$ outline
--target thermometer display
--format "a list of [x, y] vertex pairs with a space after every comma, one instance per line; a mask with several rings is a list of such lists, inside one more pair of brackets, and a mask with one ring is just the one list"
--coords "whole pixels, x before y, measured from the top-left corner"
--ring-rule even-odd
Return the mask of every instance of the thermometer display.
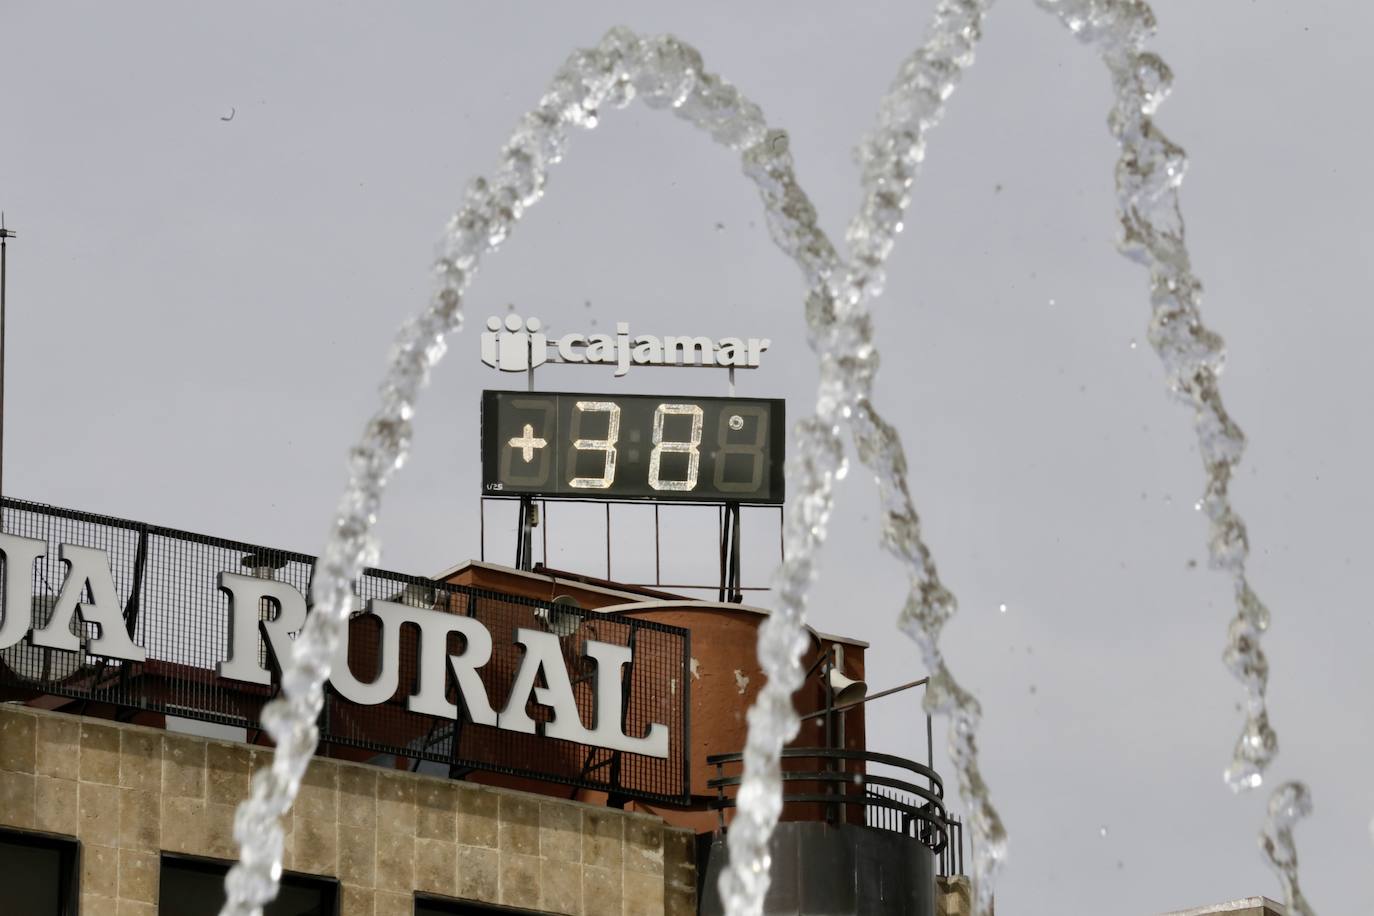
[[784, 407], [780, 399], [757, 399], [485, 391], [482, 404], [483, 491], [486, 496], [533, 495], [591, 498], [779, 504], [783, 501]]

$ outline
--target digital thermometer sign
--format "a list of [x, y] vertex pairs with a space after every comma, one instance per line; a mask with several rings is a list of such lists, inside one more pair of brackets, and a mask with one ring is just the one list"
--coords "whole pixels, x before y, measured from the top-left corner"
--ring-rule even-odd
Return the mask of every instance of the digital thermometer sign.
[[785, 436], [784, 401], [765, 399], [484, 391], [482, 405], [482, 438], [483, 494], [490, 496], [538, 495], [547, 497], [782, 504], [784, 497], [783, 463]]

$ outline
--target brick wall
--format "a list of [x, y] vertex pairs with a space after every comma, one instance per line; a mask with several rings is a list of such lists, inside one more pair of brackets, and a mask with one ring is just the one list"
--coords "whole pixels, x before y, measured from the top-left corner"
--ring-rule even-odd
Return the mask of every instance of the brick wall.
[[[695, 913], [695, 869], [691, 833], [666, 827], [659, 818], [317, 757], [311, 764], [286, 826], [285, 869], [338, 878], [342, 886], [341, 916], [410, 916], [414, 891], [582, 916], [687, 916]], [[157, 913], [160, 851], [233, 860], [232, 822], [235, 806], [247, 793], [252, 772], [271, 763], [270, 749], [0, 704], [0, 825], [70, 836], [80, 840], [82, 913], [139, 916]]]

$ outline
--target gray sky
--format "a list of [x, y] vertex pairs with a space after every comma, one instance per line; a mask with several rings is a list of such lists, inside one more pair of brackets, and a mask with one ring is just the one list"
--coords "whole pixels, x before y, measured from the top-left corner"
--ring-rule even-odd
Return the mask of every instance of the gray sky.
[[[850, 153], [901, 59], [920, 41], [931, 2], [854, 5], [695, 3], [649, 9], [627, 2], [548, 6], [293, 4], [57, 4], [0, 2], [0, 203], [20, 237], [10, 248], [5, 490], [15, 496], [315, 552], [344, 479], [343, 456], [368, 413], [393, 329], [426, 301], [431, 250], [466, 181], [491, 169], [501, 143], [571, 48], [593, 43], [609, 25], [678, 33], [792, 135], [799, 176], [837, 238], [858, 200]], [[884, 355], [878, 401], [903, 432], [927, 538], [963, 609], [944, 637], [953, 670], [984, 702], [983, 768], [1012, 836], [999, 902], [1009, 914], [1142, 914], [1278, 890], [1254, 843], [1264, 798], [1232, 796], [1220, 779], [1240, 726], [1239, 689], [1219, 662], [1231, 609], [1227, 581], [1205, 570], [1205, 522], [1192, 508], [1203, 481], [1187, 411], [1169, 401], [1143, 333], [1149, 313], [1143, 271], [1114, 253], [1107, 77], [1098, 60], [1027, 0], [996, 9], [978, 58], [933, 140], [877, 318]], [[1208, 320], [1231, 346], [1223, 392], [1252, 443], [1233, 492], [1250, 526], [1253, 581], [1273, 610], [1271, 704], [1283, 749], [1271, 777], [1309, 780], [1318, 810], [1298, 831], [1306, 889], [1321, 914], [1370, 912], [1373, 796], [1368, 586], [1371, 440], [1362, 399], [1371, 387], [1371, 254], [1367, 43], [1374, 12], [1358, 4], [1158, 0], [1159, 52], [1176, 71], [1176, 90], [1158, 120], [1192, 158], [1183, 200]], [[798, 275], [767, 239], [756, 198], [733, 158], [674, 118], [634, 106], [575, 138], [543, 201], [471, 287], [469, 332], [455, 338], [420, 407], [413, 459], [391, 488], [380, 530], [386, 567], [429, 574], [478, 553], [477, 394], [513, 381], [479, 365], [475, 327], [508, 302], [565, 331], [627, 320], [642, 332], [773, 337], [762, 371], [741, 377], [740, 394], [787, 397], [793, 417], [807, 410], [816, 378], [803, 336]], [[870, 681], [876, 689], [918, 675], [913, 648], [890, 629], [904, 592], [896, 564], [874, 550], [874, 487], [858, 472], [845, 481], [811, 615], [815, 626], [871, 640]], [[620, 382], [597, 369], [548, 371], [550, 388], [723, 394], [718, 375], [638, 370]], [[874, 749], [922, 755], [913, 698], [889, 698], [870, 710]], [[597, 520], [551, 513], [552, 564], [599, 569], [578, 528]], [[712, 527], [695, 517], [678, 520], [681, 574], [710, 575]], [[650, 566], [630, 529], [618, 527], [616, 574], [631, 579]], [[747, 572], [759, 579], [773, 558], [760, 536]], [[492, 559], [509, 559], [509, 538], [492, 535]]]

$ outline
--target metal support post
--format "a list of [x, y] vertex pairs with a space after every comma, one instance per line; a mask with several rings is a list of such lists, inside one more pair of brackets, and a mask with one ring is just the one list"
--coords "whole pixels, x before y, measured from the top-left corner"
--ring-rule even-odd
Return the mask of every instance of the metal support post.
[[721, 542], [720, 565], [720, 582], [718, 600], [722, 602], [742, 603], [743, 599], [741, 584], [740, 506], [738, 502], [725, 503], [723, 510], [723, 532]]
[[5, 302], [7, 263], [7, 239], [16, 237], [16, 233], [4, 227], [3, 212], [0, 212], [0, 494], [3, 494], [4, 416], [5, 337]]
[[534, 504], [533, 497], [527, 495], [520, 498], [518, 523], [519, 529], [518, 533], [515, 566], [518, 569], [527, 571], [533, 569], [532, 552], [532, 532], [534, 527], [538, 525], [538, 511]]

